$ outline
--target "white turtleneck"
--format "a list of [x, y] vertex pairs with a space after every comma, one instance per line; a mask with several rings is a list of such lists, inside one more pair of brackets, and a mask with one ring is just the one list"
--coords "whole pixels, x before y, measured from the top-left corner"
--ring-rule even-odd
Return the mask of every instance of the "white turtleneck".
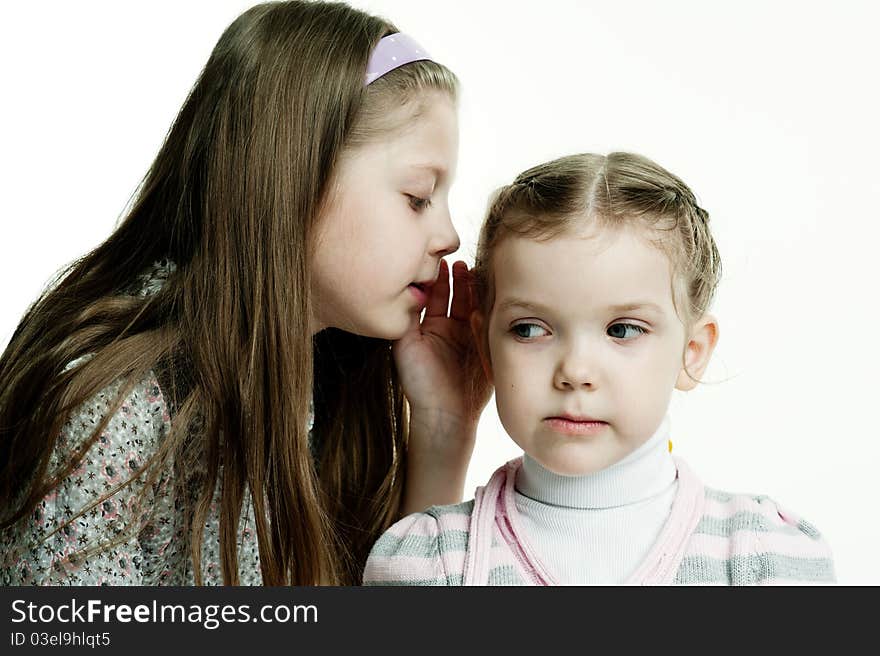
[[676, 467], [668, 448], [669, 422], [667, 417], [651, 438], [620, 461], [601, 471], [582, 476], [565, 476], [549, 471], [525, 453], [515, 484], [515, 503], [527, 536], [544, 565], [561, 585], [622, 584], [647, 555], [669, 515], [677, 487]]

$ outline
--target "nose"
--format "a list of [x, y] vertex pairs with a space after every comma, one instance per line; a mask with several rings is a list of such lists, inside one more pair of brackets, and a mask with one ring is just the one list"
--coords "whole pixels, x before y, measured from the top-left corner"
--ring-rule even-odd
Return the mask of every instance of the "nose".
[[447, 208], [445, 208], [440, 212], [438, 212], [437, 226], [429, 247], [431, 254], [441, 258], [458, 250], [460, 246], [460, 238], [452, 223], [451, 216]]
[[580, 389], [591, 390], [596, 389], [597, 377], [597, 368], [595, 363], [584, 346], [580, 345], [568, 349], [563, 353], [554, 373], [554, 388], [563, 391]]

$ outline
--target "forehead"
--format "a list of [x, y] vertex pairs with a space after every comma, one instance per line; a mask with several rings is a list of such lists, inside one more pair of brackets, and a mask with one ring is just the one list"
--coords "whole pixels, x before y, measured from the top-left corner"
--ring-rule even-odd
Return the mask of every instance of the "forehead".
[[385, 125], [376, 129], [376, 137], [344, 154], [343, 163], [351, 168], [368, 169], [373, 173], [396, 170], [402, 167], [415, 167], [450, 176], [454, 173], [458, 151], [458, 123], [456, 106], [453, 99], [447, 94], [439, 91], [427, 91], [407, 103], [390, 108], [382, 120]]
[[543, 241], [513, 236], [505, 238], [493, 254], [492, 267], [495, 289], [495, 307], [511, 297], [574, 310], [636, 302], [652, 302], [673, 312], [672, 285], [672, 267], [667, 255], [647, 238], [647, 234], [637, 229], [626, 228], [614, 230], [582, 230]]

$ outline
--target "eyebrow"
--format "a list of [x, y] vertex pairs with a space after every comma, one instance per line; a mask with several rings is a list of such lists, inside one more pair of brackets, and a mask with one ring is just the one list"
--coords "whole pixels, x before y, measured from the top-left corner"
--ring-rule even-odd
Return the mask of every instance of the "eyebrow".
[[[630, 302], [622, 304], [608, 306], [607, 309], [614, 313], [618, 313], [639, 310], [647, 310], [661, 314], [664, 312], [660, 306], [652, 302], [643, 301], [645, 302]], [[524, 299], [513, 298], [509, 298], [498, 304], [497, 308], [499, 312], [515, 307], [519, 307], [536, 312], [544, 312], [549, 310], [549, 308], [539, 303], [531, 302]]]
[[430, 172], [434, 174], [437, 179], [443, 179], [447, 174], [447, 170], [443, 167], [439, 165], [427, 163], [422, 164], [416, 164], [412, 167], [421, 170], [425, 170]]
[[497, 308], [499, 312], [514, 307], [518, 307], [537, 312], [547, 311], [549, 308], [540, 304], [527, 301], [523, 299], [513, 298], [509, 298], [498, 304]]
[[617, 305], [609, 306], [609, 309], [615, 312], [624, 312], [638, 310], [647, 310], [662, 314], [663, 312], [662, 308], [658, 305], [652, 302], [633, 302]]

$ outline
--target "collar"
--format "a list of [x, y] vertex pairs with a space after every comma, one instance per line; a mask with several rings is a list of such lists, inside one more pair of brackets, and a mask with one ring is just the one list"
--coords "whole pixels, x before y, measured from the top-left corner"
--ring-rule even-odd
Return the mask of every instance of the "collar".
[[581, 476], [568, 476], [557, 474], [547, 469], [526, 453], [523, 457], [523, 465], [517, 474], [515, 486], [517, 492], [528, 498], [551, 506], [584, 509], [602, 509], [629, 505], [653, 497], [665, 490], [676, 479], [676, 466], [668, 448], [669, 432], [669, 418], [665, 417], [656, 431], [648, 440], [621, 460], [600, 471]]

